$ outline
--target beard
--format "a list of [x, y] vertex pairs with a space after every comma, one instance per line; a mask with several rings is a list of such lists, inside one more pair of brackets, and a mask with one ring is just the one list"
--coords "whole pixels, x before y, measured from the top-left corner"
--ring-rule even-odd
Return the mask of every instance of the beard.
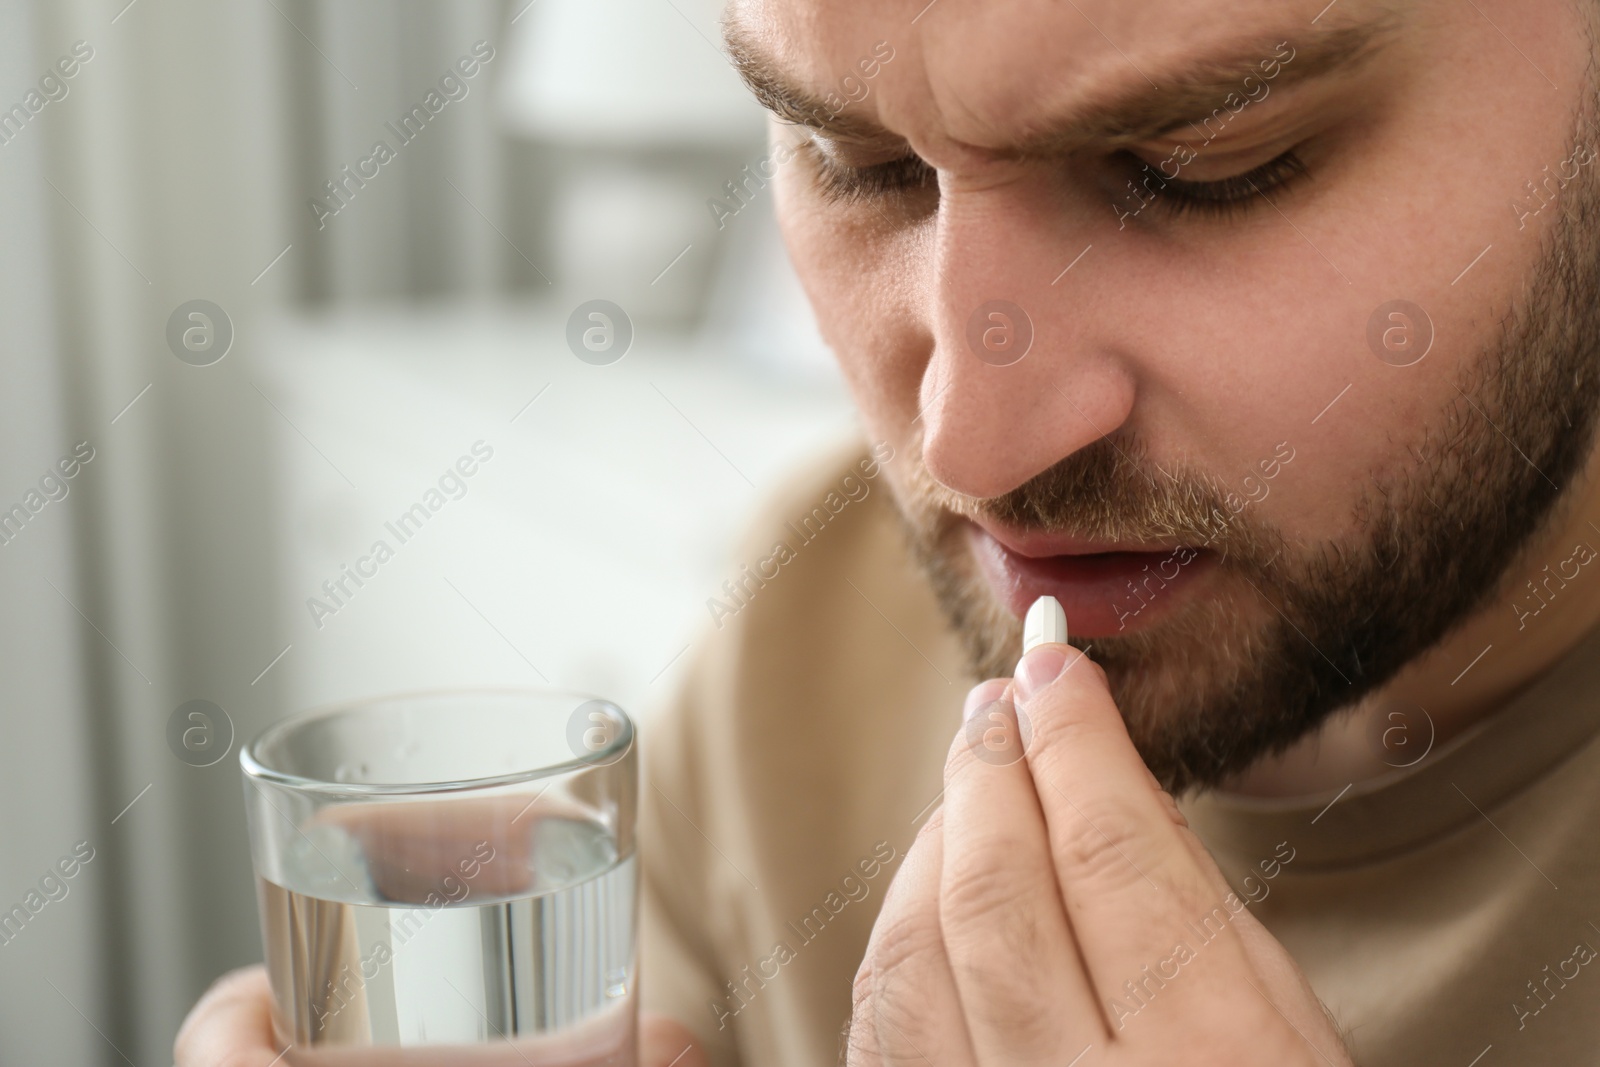
[[[971, 498], [937, 485], [920, 464], [913, 464], [896, 502], [911, 554], [922, 567], [977, 677], [1010, 676], [1021, 645], [1021, 622], [1001, 604], [979, 572], [964, 533], [966, 519], [988, 517], [1018, 531], [1066, 532], [1099, 541], [1206, 546], [1220, 553], [1210, 595], [1192, 600], [1145, 630], [1090, 641], [1138, 751], [1161, 784], [1175, 795], [1223, 784], [1259, 759], [1282, 751], [1387, 681], [1490, 599], [1510, 567], [1544, 525], [1590, 451], [1600, 390], [1600, 178], [1580, 173], [1554, 205], [1561, 213], [1490, 345], [1462, 368], [1449, 401], [1414, 445], [1377, 472], [1354, 505], [1349, 534], [1321, 542], [1292, 541], [1250, 508], [1230, 509], [1225, 484], [1202, 471], [1152, 463], [1136, 436], [1102, 437], [999, 498]], [[1593, 144], [1600, 125], [1586, 105], [1574, 143]]]

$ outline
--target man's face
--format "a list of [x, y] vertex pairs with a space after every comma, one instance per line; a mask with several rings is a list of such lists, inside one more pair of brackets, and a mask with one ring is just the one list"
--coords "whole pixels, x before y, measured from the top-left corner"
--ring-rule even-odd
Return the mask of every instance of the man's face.
[[1073, 638], [1106, 667], [1136, 745], [1169, 788], [1214, 783], [1295, 739], [1388, 678], [1479, 605], [1586, 461], [1596, 397], [1596, 157], [1587, 9], [1565, 4], [1229, 0], [1199, 5], [1179, 0], [735, 0], [729, 38], [759, 96], [796, 124], [780, 128], [779, 214], [789, 249], [874, 440], [890, 441], [899, 457], [886, 467], [910, 540], [982, 675], [1009, 673], [1027, 604], [1047, 592], [1062, 601]]

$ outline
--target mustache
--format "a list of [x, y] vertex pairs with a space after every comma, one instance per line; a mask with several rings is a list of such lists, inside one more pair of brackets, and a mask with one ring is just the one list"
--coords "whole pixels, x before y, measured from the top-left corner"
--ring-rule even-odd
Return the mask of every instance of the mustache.
[[1283, 538], [1247, 510], [1252, 504], [1210, 475], [1182, 468], [1169, 470], [1151, 461], [1138, 441], [1101, 438], [1075, 451], [1003, 495], [983, 499], [963, 494], [937, 483], [922, 464], [915, 465], [912, 490], [925, 509], [946, 514], [948, 526], [958, 517], [971, 520], [988, 519], [1016, 530], [1071, 534], [1091, 541], [1169, 543], [1217, 550], [1228, 556], [1265, 565], [1281, 548]]

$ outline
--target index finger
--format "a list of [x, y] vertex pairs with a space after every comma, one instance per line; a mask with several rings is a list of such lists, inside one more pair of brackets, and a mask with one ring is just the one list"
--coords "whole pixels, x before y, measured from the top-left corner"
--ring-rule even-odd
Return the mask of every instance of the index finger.
[[[1192, 848], [1172, 798], [1159, 788], [1139, 755], [1101, 673], [1083, 653], [1067, 645], [1050, 643], [1034, 647], [1017, 667], [1016, 693], [1033, 729], [1026, 756], [1048, 829], [1057, 876], [1086, 966], [1098, 990], [1107, 997], [1122, 997], [1129, 979], [1138, 987], [1181, 940], [1195, 941], [1195, 929], [1231, 931], [1231, 918], [1244, 906], [1231, 892], [1218, 895], [1219, 883]], [[1237, 938], [1219, 938], [1206, 956], [1219, 964], [1228, 952], [1245, 962]]]
[[306, 824], [336, 827], [359, 845], [363, 860], [377, 890], [390, 902], [439, 905], [447, 900], [458, 903], [467, 896], [526, 896], [538, 891], [537, 886], [553, 879], [539, 864], [538, 838], [547, 829], [559, 833], [563, 824], [592, 821], [593, 813], [564, 797], [542, 793], [531, 799], [520, 795], [374, 802], [340, 805], [318, 811]]

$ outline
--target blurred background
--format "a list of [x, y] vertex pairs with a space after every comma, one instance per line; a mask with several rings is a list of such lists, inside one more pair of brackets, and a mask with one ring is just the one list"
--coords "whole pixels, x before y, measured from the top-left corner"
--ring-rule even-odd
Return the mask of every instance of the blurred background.
[[[777, 238], [769, 188], [750, 176], [765, 157], [763, 121], [721, 53], [718, 0], [461, 0], [451, 3], [308, 0], [10, 0], [0, 13], [0, 594], [9, 608], [0, 627], [0, 919], [0, 1064], [166, 1064], [180, 1018], [213, 977], [261, 957], [236, 755], [240, 743], [291, 710], [378, 692], [449, 685], [550, 684], [601, 692], [644, 717], [665, 699], [730, 567], [728, 552], [746, 516], [785, 471], [853, 429], [853, 416]], [[386, 531], [475, 446], [492, 454], [402, 545]], [[381, 538], [396, 551], [358, 586], [344, 575]], [[204, 730], [208, 763], [173, 742], [172, 723]], [[69, 880], [47, 877], [74, 848], [93, 857]]]

